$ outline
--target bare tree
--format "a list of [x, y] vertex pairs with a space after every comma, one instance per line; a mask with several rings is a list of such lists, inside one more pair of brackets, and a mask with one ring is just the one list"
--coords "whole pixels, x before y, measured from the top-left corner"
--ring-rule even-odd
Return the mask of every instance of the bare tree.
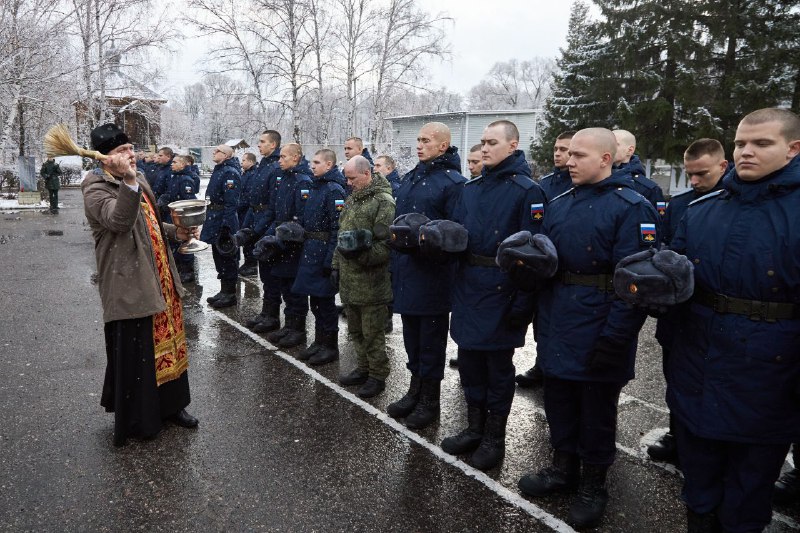
[[449, 54], [449, 49], [445, 41], [444, 25], [453, 20], [444, 14], [430, 15], [419, 8], [414, 0], [389, 0], [389, 4], [378, 13], [380, 39], [372, 55], [376, 82], [372, 99], [373, 117], [370, 135], [370, 143], [374, 149], [378, 140], [384, 137], [384, 122], [387, 99], [397, 87], [419, 88], [417, 84], [426, 68], [426, 61], [435, 58], [446, 58]]
[[536, 57], [522, 62], [514, 59], [504, 62], [498, 62], [493, 65], [487, 76], [469, 91], [470, 108], [475, 109], [504, 109], [537, 108], [542, 106], [549, 91], [549, 87], [555, 68], [555, 62], [549, 58]]
[[325, 0], [309, 0], [310, 23], [308, 28], [314, 63], [314, 80], [316, 84], [316, 94], [313, 95], [315, 107], [319, 110], [315, 117], [315, 142], [327, 145], [329, 140], [331, 123], [330, 116], [330, 108], [327, 104], [326, 75], [331, 58], [331, 37], [330, 32], [333, 20], [329, 8], [329, 2]]

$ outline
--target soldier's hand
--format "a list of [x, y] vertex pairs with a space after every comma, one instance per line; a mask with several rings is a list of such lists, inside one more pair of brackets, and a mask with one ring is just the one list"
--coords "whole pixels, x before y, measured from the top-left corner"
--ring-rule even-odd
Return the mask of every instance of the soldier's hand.
[[339, 290], [340, 276], [339, 271], [338, 269], [333, 269], [330, 273], [329, 279], [331, 284], [338, 293]]

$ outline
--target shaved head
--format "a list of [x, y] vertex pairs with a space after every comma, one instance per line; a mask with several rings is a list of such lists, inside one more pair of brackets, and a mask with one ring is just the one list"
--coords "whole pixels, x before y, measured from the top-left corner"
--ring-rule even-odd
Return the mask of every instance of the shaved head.
[[587, 128], [576, 133], [570, 141], [569, 158], [566, 165], [569, 170], [573, 184], [577, 186], [596, 183], [610, 176], [612, 171], [612, 165], [617, 146], [617, 141], [613, 131], [603, 128]]
[[223, 144], [218, 146], [215, 148], [224, 154], [224, 155], [228, 157], [232, 156], [234, 152], [233, 148], [227, 145]]
[[449, 147], [451, 140], [451, 133], [448, 126], [440, 122], [430, 122], [425, 124], [420, 131], [428, 133], [436, 142], [446, 142]]
[[621, 164], [628, 163], [635, 152], [636, 146], [636, 138], [631, 132], [621, 129], [613, 130], [616, 146], [615, 150], [614, 163], [617, 164]]
[[295, 155], [302, 156], [302, 149], [300, 145], [296, 143], [287, 143], [281, 150], [282, 154], [285, 151], [291, 155]]
[[584, 137], [602, 153], [608, 152], [613, 156], [616, 150], [617, 142], [616, 133], [604, 128], [587, 128], [577, 132], [573, 137], [574, 138], [580, 136]]
[[360, 155], [356, 155], [349, 160], [343, 167], [343, 172], [347, 180], [347, 182], [354, 192], [364, 189], [372, 182], [372, 174], [369, 162], [366, 158]]
[[451, 134], [449, 129], [445, 124], [438, 122], [431, 122], [424, 125], [420, 130], [417, 139], [417, 156], [421, 162], [429, 162], [445, 153], [450, 146], [451, 138]]
[[358, 155], [352, 158], [345, 164], [343, 169], [345, 172], [349, 169], [358, 174], [370, 173], [371, 167], [368, 160], [364, 156]]

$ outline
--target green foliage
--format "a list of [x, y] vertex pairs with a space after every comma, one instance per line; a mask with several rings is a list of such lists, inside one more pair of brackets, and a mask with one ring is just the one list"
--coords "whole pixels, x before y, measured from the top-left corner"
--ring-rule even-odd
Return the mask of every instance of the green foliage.
[[589, 19], [587, 5], [579, 1], [573, 5], [570, 21], [568, 44], [557, 63], [559, 70], [554, 79], [552, 94], [545, 106], [545, 123], [540, 141], [531, 147], [537, 162], [549, 161], [554, 140], [561, 131], [591, 126], [628, 129], [637, 136], [637, 151], [644, 158], [662, 158], [672, 163], [680, 163], [685, 146], [698, 137], [717, 137], [730, 152], [736, 126], [743, 115], [758, 108], [776, 106], [800, 109], [800, 1], [754, 0], [671, 0], [649, 1], [623, 0], [593, 0], [602, 15], [597, 21]]

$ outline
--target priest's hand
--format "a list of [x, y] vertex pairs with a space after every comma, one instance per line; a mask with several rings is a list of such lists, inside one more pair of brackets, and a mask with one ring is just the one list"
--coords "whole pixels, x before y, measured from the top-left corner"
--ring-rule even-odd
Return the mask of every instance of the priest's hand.
[[176, 227], [176, 235], [179, 240], [183, 241], [187, 241], [192, 238], [199, 239], [200, 232], [198, 227], [184, 228], [180, 227]]

